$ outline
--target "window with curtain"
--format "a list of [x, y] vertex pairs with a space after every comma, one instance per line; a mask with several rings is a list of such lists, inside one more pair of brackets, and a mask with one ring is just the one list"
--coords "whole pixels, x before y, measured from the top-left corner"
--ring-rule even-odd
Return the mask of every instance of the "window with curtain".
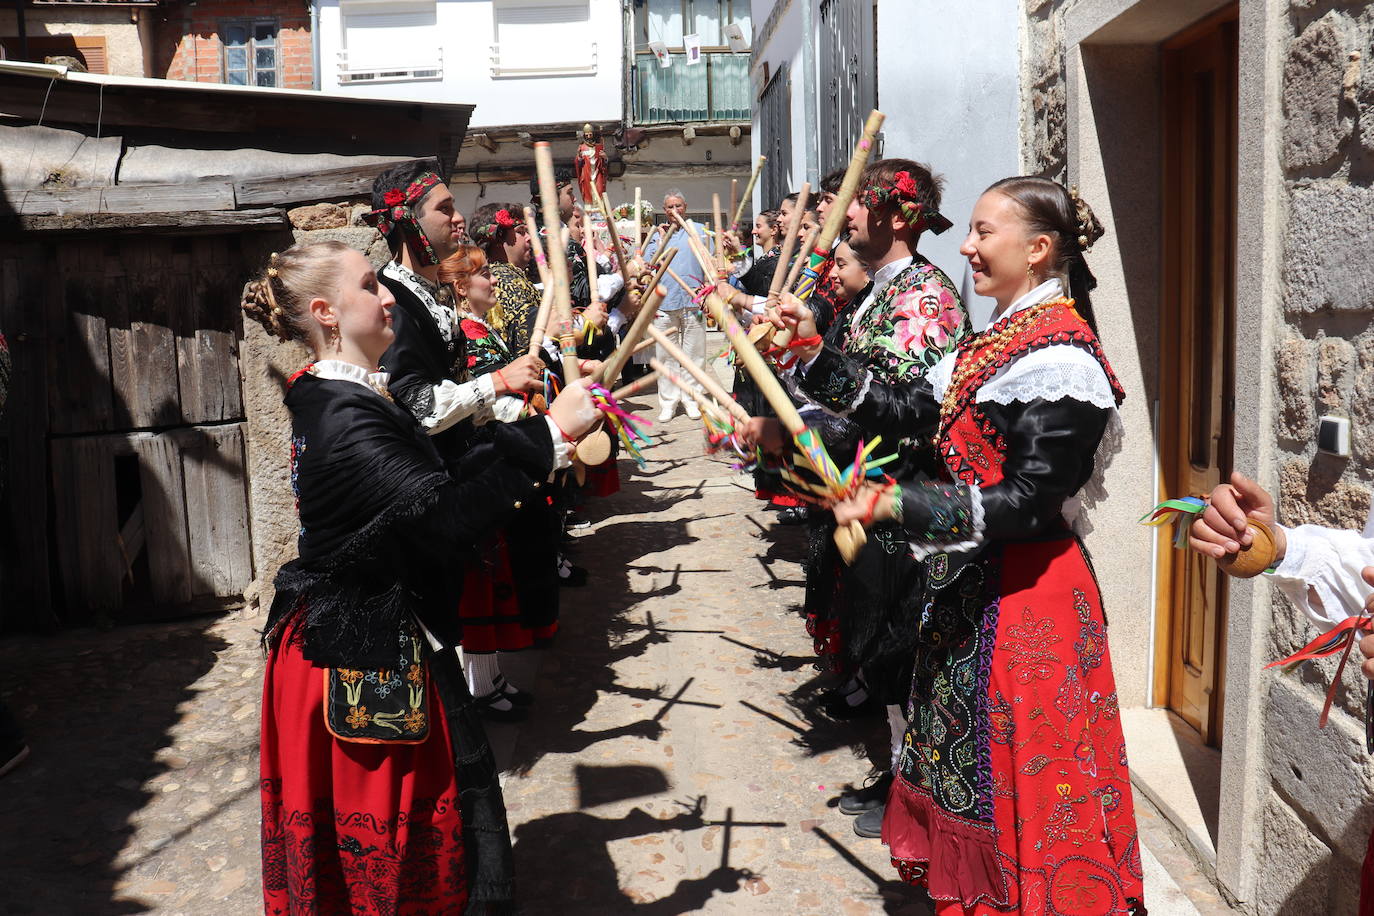
[[274, 87], [280, 85], [280, 59], [278, 43], [279, 24], [276, 19], [264, 20], [234, 20], [223, 22], [219, 31], [222, 46], [224, 82], [229, 84]]
[[[640, 124], [736, 121], [750, 121], [749, 53], [729, 51], [723, 28], [731, 22], [739, 23], [747, 37], [751, 35], [749, 0], [635, 0], [635, 36], [634, 121]], [[697, 34], [703, 52], [699, 65], [687, 65], [683, 35]], [[661, 40], [671, 52], [671, 67], [661, 68], [647, 45]]]

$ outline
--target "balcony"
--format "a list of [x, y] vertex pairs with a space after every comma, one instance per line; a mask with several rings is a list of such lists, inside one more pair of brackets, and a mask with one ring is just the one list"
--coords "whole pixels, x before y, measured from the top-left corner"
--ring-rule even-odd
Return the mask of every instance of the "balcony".
[[633, 120], [636, 125], [675, 124], [725, 122], [748, 122], [751, 118], [749, 70], [750, 54], [725, 51], [701, 53], [701, 63], [688, 67], [685, 52], [671, 53], [672, 65], [663, 69], [652, 53], [638, 53], [635, 59]]

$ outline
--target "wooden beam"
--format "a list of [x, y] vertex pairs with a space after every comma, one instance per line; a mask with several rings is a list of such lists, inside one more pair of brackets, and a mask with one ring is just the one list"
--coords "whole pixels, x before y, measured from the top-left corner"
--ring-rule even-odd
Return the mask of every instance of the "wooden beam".
[[0, 222], [0, 235], [13, 228], [23, 232], [68, 232], [142, 230], [156, 230], [179, 231], [205, 229], [267, 230], [287, 227], [285, 211], [279, 208], [238, 210], [220, 210], [182, 213], [100, 214], [21, 216]]
[[103, 188], [3, 189], [3, 195], [14, 212], [23, 216], [51, 215], [165, 213], [198, 210], [232, 210], [236, 208], [234, 185], [228, 181], [204, 181], [184, 184], [150, 185], [117, 185]]
[[269, 205], [276, 206], [307, 201], [312, 202], [370, 195], [373, 181], [383, 171], [393, 165], [418, 160], [401, 158], [392, 161], [345, 167], [286, 177], [273, 177], [242, 180], [234, 183], [235, 198], [239, 206]]

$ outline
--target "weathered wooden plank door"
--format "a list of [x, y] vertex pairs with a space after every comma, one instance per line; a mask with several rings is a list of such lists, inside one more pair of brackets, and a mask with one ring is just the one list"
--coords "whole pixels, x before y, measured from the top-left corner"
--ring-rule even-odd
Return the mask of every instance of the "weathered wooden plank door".
[[241, 594], [252, 579], [251, 545], [248, 525], [243, 423], [186, 430], [179, 434], [183, 476], [185, 483], [186, 524], [189, 535], [192, 592], [195, 597], [217, 597]]
[[[1161, 383], [1161, 465], [1167, 495], [1207, 493], [1231, 473], [1234, 402], [1233, 350], [1235, 303], [1237, 148], [1237, 12], [1234, 6], [1167, 43], [1164, 49], [1164, 289], [1161, 316], [1162, 364]], [[1157, 547], [1161, 571], [1159, 620], [1164, 634], [1156, 661], [1156, 681], [1172, 710], [1199, 731], [1208, 744], [1220, 746], [1223, 698], [1227, 591], [1220, 570], [1194, 553], [1175, 551], [1163, 535]]]

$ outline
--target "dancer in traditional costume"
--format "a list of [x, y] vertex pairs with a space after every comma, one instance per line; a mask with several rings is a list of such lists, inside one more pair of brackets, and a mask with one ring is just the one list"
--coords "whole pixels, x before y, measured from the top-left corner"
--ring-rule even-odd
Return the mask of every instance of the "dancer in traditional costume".
[[[942, 916], [1002, 913], [1143, 914], [1141, 857], [1100, 591], [1064, 512], [1094, 472], [1105, 433], [1119, 425], [1116, 408], [1124, 395], [1097, 342], [1088, 295], [1094, 283], [1083, 253], [1102, 232], [1090, 209], [1059, 185], [1040, 178], [1013, 178], [994, 185], [978, 201], [962, 251], [969, 258], [977, 291], [998, 301], [991, 327], [965, 341], [916, 383], [882, 385], [868, 366], [833, 347], [803, 348], [801, 386], [818, 402], [885, 436], [935, 439], [947, 473], [944, 480], [869, 486], [834, 509], [838, 522], [892, 523], [927, 568], [914, 612], [920, 625], [906, 735], [881, 834], [904, 881], [925, 886]], [[787, 303], [784, 314], [804, 316], [804, 309]], [[797, 334], [814, 333], [803, 319]]]
[[[547, 498], [527, 499], [505, 528], [485, 534], [467, 565], [459, 614], [463, 624], [463, 662], [468, 685], [484, 715], [496, 721], [518, 721], [534, 698], [511, 683], [501, 671], [500, 654], [549, 644], [556, 632], [559, 613], [559, 593], [556, 570], [559, 521]], [[486, 259], [480, 247], [467, 245], [441, 263], [438, 279], [452, 290], [457, 321], [466, 351], [465, 370], [474, 377], [501, 373], [515, 359], [502, 337], [484, 320], [495, 302]], [[530, 415], [529, 396], [504, 395], [492, 405], [496, 420], [514, 422]]]
[[468, 227], [469, 234], [475, 243], [481, 246], [487, 258], [494, 286], [496, 304], [486, 319], [501, 335], [512, 352], [522, 354], [528, 351], [532, 330], [538, 314], [541, 296], [527, 273], [532, 265], [532, 246], [523, 216], [523, 208], [507, 203], [493, 203], [484, 205], [474, 212]]
[[501, 522], [568, 460], [570, 439], [588, 428], [596, 413], [582, 385], [567, 389], [545, 417], [489, 426], [483, 443], [466, 456], [464, 479], [454, 479], [435, 443], [406, 408], [395, 402], [379, 361], [392, 342], [396, 301], [363, 255], [336, 241], [293, 246], [245, 289], [244, 312], [279, 338], [307, 343], [316, 360], [292, 378], [285, 402], [292, 414], [291, 478], [300, 517], [299, 556], [281, 569], [263, 638], [267, 651], [260, 747], [264, 908], [269, 913], [435, 914], [507, 912], [512, 904], [511, 848], [494, 761], [457, 663], [459, 571], [482, 532]]

